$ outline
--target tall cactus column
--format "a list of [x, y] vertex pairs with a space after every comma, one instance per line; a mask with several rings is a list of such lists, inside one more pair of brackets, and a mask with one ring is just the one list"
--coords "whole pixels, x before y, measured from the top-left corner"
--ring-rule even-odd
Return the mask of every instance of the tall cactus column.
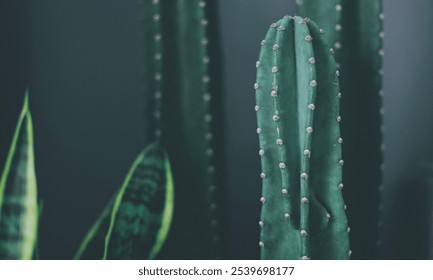
[[351, 241], [354, 259], [373, 259], [377, 258], [378, 233], [380, 194], [382, 183], [383, 155], [382, 134], [382, 57], [384, 53], [382, 48], [383, 32], [383, 21], [382, 4], [380, 0], [333, 0], [329, 1], [315, 0], [297, 1], [300, 6], [300, 15], [310, 18], [325, 28], [325, 37], [329, 45], [334, 48], [336, 55], [336, 60], [341, 73], [340, 81], [342, 93], [341, 104], [341, 131], [345, 142], [343, 146], [343, 154], [346, 161], [343, 175], [345, 188], [344, 196], [348, 205], [347, 213], [353, 229], [351, 236]]
[[163, 73], [163, 43], [162, 32], [161, 5], [159, 0], [143, 0], [141, 4], [145, 12], [143, 19], [144, 27], [145, 47], [144, 58], [146, 65], [146, 75], [149, 79], [146, 79], [146, 110], [149, 115], [145, 118], [149, 123], [150, 131], [152, 131], [152, 137], [156, 139], [160, 138], [162, 131], [162, 94], [164, 78]]
[[273, 24], [262, 43], [259, 61], [257, 61], [256, 106], [260, 147], [259, 154], [261, 158], [263, 187], [261, 219], [259, 223], [261, 229], [260, 242], [262, 259], [348, 259], [350, 255], [348, 234], [349, 230], [345, 213], [345, 207], [341, 191], [342, 181], [342, 173], [341, 142], [339, 126], [339, 87], [334, 59], [324, 42], [322, 31], [313, 22], [297, 17], [287, 17]]
[[166, 243], [159, 257], [174, 259], [204, 259], [223, 258], [225, 247], [220, 245], [224, 237], [222, 233], [227, 230], [223, 219], [225, 207], [222, 203], [222, 174], [221, 119], [222, 115], [218, 51], [218, 40], [216, 30], [216, 3], [202, 0], [146, 0], [144, 4], [145, 25], [146, 67], [147, 73], [146, 78], [148, 111], [152, 116], [155, 137], [159, 138], [167, 149], [171, 161], [175, 184], [177, 189], [172, 227]]

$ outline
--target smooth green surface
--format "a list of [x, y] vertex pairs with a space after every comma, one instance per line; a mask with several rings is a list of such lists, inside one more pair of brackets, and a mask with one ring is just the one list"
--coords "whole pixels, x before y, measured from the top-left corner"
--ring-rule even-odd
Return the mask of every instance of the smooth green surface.
[[25, 98], [23, 107], [12, 142], [0, 183], [0, 259], [32, 259], [37, 241], [38, 215], [37, 194], [37, 188], [34, 162], [33, 139], [32, 119], [30, 114], [27, 94]]
[[173, 181], [169, 162], [164, 150], [156, 143], [149, 146], [140, 154], [132, 166], [127, 176], [114, 201], [113, 209], [110, 214], [110, 225], [105, 240], [104, 259], [153, 259], [158, 253], [164, 243], [170, 227], [173, 210], [174, 194]]
[[263, 42], [259, 60], [257, 63], [256, 106], [262, 168], [263, 187], [262, 192], [261, 233], [262, 259], [349, 259], [348, 231], [343, 199], [339, 186], [342, 179], [340, 132], [337, 119], [339, 115], [339, 88], [334, 61], [319, 29], [313, 22], [298, 17], [292, 18], [287, 17], [272, 25]]
[[380, 190], [382, 182], [382, 167], [383, 157], [381, 148], [382, 140], [381, 92], [382, 82], [382, 55], [383, 23], [382, 0], [335, 0], [331, 1], [311, 0], [304, 0], [300, 8], [300, 16], [311, 18], [325, 29], [325, 38], [328, 44], [334, 48], [337, 62], [341, 71], [340, 81], [342, 94], [341, 103], [341, 113], [342, 117], [341, 126], [342, 136], [344, 140], [343, 153], [346, 163], [344, 169], [343, 179], [345, 187], [344, 196], [348, 205], [347, 211], [351, 228], [351, 241], [354, 259], [377, 259], [377, 254]]

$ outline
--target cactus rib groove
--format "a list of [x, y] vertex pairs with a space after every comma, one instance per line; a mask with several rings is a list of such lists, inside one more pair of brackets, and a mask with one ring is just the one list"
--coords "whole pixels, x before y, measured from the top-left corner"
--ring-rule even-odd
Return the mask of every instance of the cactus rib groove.
[[342, 182], [342, 166], [339, 121], [339, 87], [334, 59], [324, 41], [322, 32], [313, 21], [297, 17], [286, 16], [276, 23], [272, 24], [261, 47], [260, 56], [257, 66], [257, 78], [255, 86], [257, 119], [262, 170], [262, 201], [261, 219], [259, 224], [261, 228], [260, 241], [262, 259], [348, 259], [350, 255], [347, 222], [343, 198], [339, 186]]
[[343, 148], [343, 154], [347, 161], [343, 174], [343, 179], [347, 187], [344, 192], [344, 197], [349, 206], [347, 212], [349, 220], [354, 230], [351, 234], [351, 246], [354, 252], [352, 259], [376, 259], [378, 255], [378, 242], [380, 214], [380, 194], [382, 187], [383, 155], [382, 134], [383, 130], [382, 123], [382, 75], [383, 37], [384, 39], [382, 0], [304, 0], [300, 3], [299, 10], [301, 16], [310, 18], [324, 28], [326, 42], [335, 49], [335, 56], [338, 67], [341, 71], [340, 82], [342, 95], [341, 102], [341, 129], [342, 137], [345, 141]]

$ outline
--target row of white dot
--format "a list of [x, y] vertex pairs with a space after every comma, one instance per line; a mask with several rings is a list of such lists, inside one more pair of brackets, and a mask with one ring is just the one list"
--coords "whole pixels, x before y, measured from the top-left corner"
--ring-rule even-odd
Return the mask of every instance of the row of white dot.
[[[206, 155], [208, 156], [209, 164], [207, 170], [210, 177], [210, 184], [209, 188], [211, 201], [209, 206], [211, 221], [210, 225], [214, 228], [219, 224], [216, 218], [216, 212], [217, 206], [216, 201], [213, 200], [215, 197], [214, 193], [217, 189], [215, 185], [213, 176], [215, 172], [215, 166], [212, 165], [212, 156], [214, 155], [214, 151], [211, 147], [211, 141], [213, 136], [210, 130], [210, 124], [209, 124], [212, 120], [212, 116], [209, 112], [203, 117], [207, 127], [205, 134], [205, 138], [208, 142], [208, 147], [206, 151]], [[211, 100], [211, 94], [206, 91], [203, 96], [203, 99], [207, 108], [209, 108], [209, 103]], [[207, 88], [210, 81], [210, 75], [205, 74], [202, 79]], [[209, 56], [205, 53], [202, 61], [205, 66], [209, 64], [210, 60]], [[200, 40], [202, 46], [207, 46], [209, 43], [209, 38], [205, 37]], [[208, 25], [208, 21], [205, 17], [200, 20], [201, 25], [204, 29]], [[220, 239], [215, 230], [212, 240], [214, 242], [220, 241]], [[199, 1], [198, 4], [201, 9], [205, 9], [206, 5], [206, 1]], [[203, 10], [204, 15], [207, 13]], [[205, 34], [204, 36], [206, 36], [206, 31]], [[205, 50], [206, 53], [206, 47]]]
[[[156, 86], [157, 90], [154, 94], [154, 111], [153, 115], [157, 122], [157, 124], [154, 133], [157, 138], [161, 136], [162, 131], [161, 130], [160, 124], [158, 121], [161, 116], [160, 108], [161, 109], [160, 103], [161, 105], [162, 92], [160, 91], [161, 87], [162, 79], [163, 77], [161, 72], [158, 72], [162, 69], [162, 65], [161, 61], [162, 59], [161, 46], [162, 36], [159, 32], [154, 35], [154, 41], [156, 45], [155, 48], [158, 51], [154, 55], [155, 64], [155, 68], [159, 70], [154, 74], [154, 79], [157, 84]], [[156, 29], [160, 31], [160, 22], [161, 16], [157, 11], [157, 7], [161, 1], [158, 0], [152, 0], [152, 4], [154, 5], [154, 10], [153, 19]]]
[[[278, 73], [278, 66], [273, 66], [271, 70], [272, 73]], [[304, 237], [308, 235], [307, 231], [301, 229], [300, 234]], [[301, 178], [305, 179], [309, 178], [306, 172], [301, 173]], [[308, 203], [308, 198], [304, 197], [301, 199], [301, 203], [305, 204]], [[314, 39], [309, 35], [305, 36], [305, 40], [310, 42]], [[317, 82], [314, 80], [310, 82], [310, 86], [314, 87], [317, 86]], [[274, 122], [279, 120], [278, 114], [275, 114], [272, 118]], [[273, 45], [273, 51], [277, 50], [281, 47], [277, 44]], [[276, 97], [278, 92], [272, 89], [271, 96]], [[282, 139], [277, 139], [276, 141], [277, 145], [282, 145], [283, 143]], [[285, 163], [279, 163], [279, 167], [282, 169], [287, 167]], [[288, 195], [288, 189], [282, 189], [282, 195]], [[306, 131], [309, 134], [313, 132], [313, 130], [311, 127], [307, 127]], [[314, 104], [309, 104], [308, 107], [310, 110], [314, 110], [315, 106]], [[304, 150], [304, 155], [310, 155], [311, 153], [308, 149]], [[290, 214], [285, 212], [284, 217], [286, 219], [290, 219]], [[314, 64], [315, 60], [313, 56], [312, 58], [308, 59], [310, 63]], [[260, 157], [264, 155], [264, 150], [260, 149], [259, 153]], [[256, 65], [257, 68], [261, 66], [261, 62], [257, 60]], [[255, 82], [254, 87], [256, 90], [259, 88], [259, 84]], [[266, 176], [266, 174], [262, 172], [260, 175], [263, 180]], [[328, 212], [326, 215], [328, 222], [331, 216]], [[258, 225], [262, 228], [264, 224], [261, 220]], [[255, 105], [255, 111], [257, 112], [259, 109], [259, 105]], [[261, 240], [258, 244], [263, 248], [264, 244]], [[339, 138], [338, 142], [342, 145], [343, 141], [342, 138]], [[278, 27], [274, 22], [271, 26], [271, 28]], [[336, 121], [340, 122], [342, 117], [338, 116]], [[340, 159], [339, 164], [343, 166], [344, 161]], [[340, 190], [344, 187], [342, 183], [338, 186]], [[259, 200], [263, 203], [265, 202], [265, 198], [263, 197]], [[261, 42], [262, 46], [266, 44], [266, 39]], [[257, 133], [261, 133], [261, 128], [257, 128]], [[284, 31], [286, 28], [278, 28], [279, 31]], [[324, 31], [325, 30], [321, 29], [320, 31], [323, 35]], [[346, 232], [350, 232], [350, 228], [348, 228]], [[341, 97], [341, 94], [339, 93], [338, 97]], [[336, 74], [338, 77], [338, 70]]]

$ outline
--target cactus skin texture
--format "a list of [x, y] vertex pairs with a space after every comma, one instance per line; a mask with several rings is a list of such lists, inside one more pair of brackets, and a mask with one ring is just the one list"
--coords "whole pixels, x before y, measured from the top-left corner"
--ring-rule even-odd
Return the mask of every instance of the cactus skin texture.
[[339, 87], [334, 60], [318, 27], [311, 21], [300, 18], [287, 16], [271, 26], [262, 44], [259, 61], [257, 61], [256, 100], [256, 106], [262, 170], [261, 176], [263, 180], [261, 221], [258, 223], [261, 228], [260, 242], [262, 259], [348, 259], [350, 255], [348, 228], [344, 203], [341, 191], [342, 167], [339, 121]]
[[38, 215], [37, 190], [34, 160], [32, 119], [30, 114], [28, 102], [28, 94], [26, 94], [23, 107], [12, 142], [0, 183], [0, 259], [19, 259], [23, 260], [32, 259], [34, 255], [37, 241]]
[[343, 147], [343, 154], [346, 161], [343, 174], [343, 180], [346, 187], [344, 193], [345, 200], [348, 204], [347, 215], [353, 229], [351, 235], [351, 245], [353, 252], [352, 259], [378, 259], [378, 225], [380, 218], [380, 195], [382, 184], [383, 154], [382, 135], [382, 58], [383, 54], [382, 43], [384, 35], [383, 26], [382, 0], [334, 0], [330, 1], [314, 0], [304, 0], [298, 2], [301, 16], [310, 18], [325, 29], [327, 43], [335, 49], [336, 61], [341, 72], [340, 81], [342, 95], [341, 102], [341, 132], [345, 143]]
[[216, 1], [192, 0], [146, 0], [142, 2], [144, 19], [144, 38], [146, 77], [145, 75], [147, 109], [155, 137], [166, 147], [171, 160], [175, 185], [177, 187], [172, 229], [168, 237], [167, 242], [158, 258], [165, 259], [211, 259], [226, 258], [226, 246], [219, 246], [225, 239], [224, 233], [227, 229], [224, 217], [224, 206], [221, 202], [223, 196], [222, 185], [222, 171], [221, 86], [218, 62], [218, 41], [216, 27]]

